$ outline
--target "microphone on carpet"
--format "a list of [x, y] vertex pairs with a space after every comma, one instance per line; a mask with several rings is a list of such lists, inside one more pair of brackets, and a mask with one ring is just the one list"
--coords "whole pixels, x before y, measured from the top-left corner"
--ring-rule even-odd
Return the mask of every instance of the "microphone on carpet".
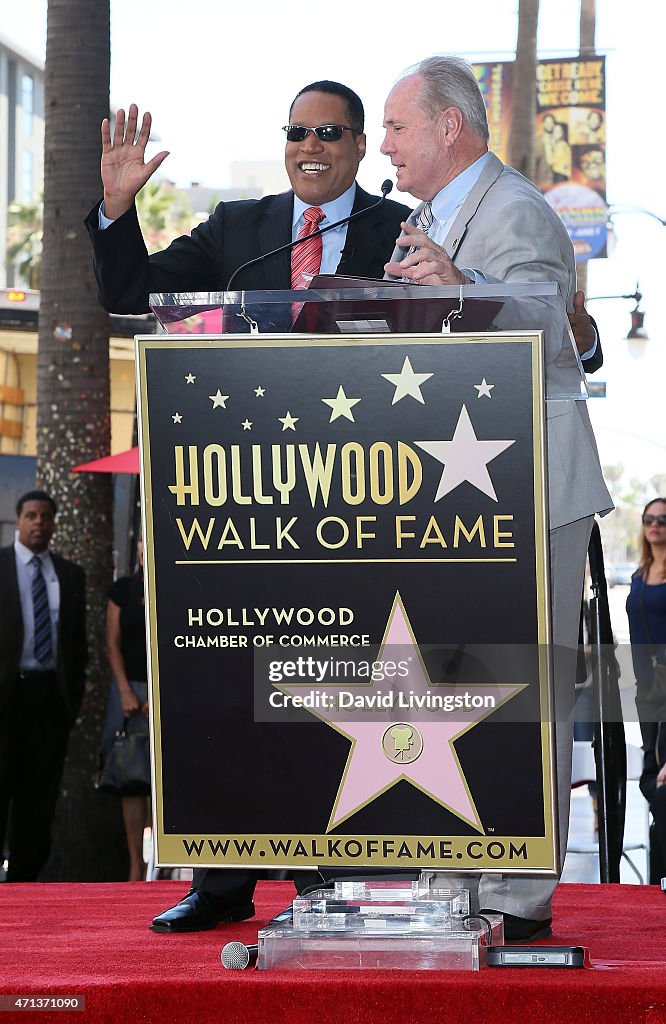
[[222, 948], [220, 956], [222, 964], [226, 969], [235, 970], [242, 970], [256, 963], [258, 955], [258, 944], [247, 945], [237, 940], [228, 943]]
[[[222, 964], [226, 969], [237, 970], [242, 970], [256, 963], [258, 956], [258, 944], [247, 945], [237, 940], [228, 943], [222, 948], [220, 956]], [[281, 924], [291, 924], [293, 920], [293, 907], [291, 903], [287, 908], [271, 919], [268, 925]]]
[[[238, 275], [246, 269], [282, 252], [293, 249], [302, 244], [311, 237], [312, 231], [310, 234], [280, 246], [243, 264], [232, 273], [227, 284], [226, 291], [232, 291], [231, 287]], [[390, 179], [385, 179], [381, 187], [382, 196], [377, 202], [338, 221], [319, 229], [320, 235], [368, 214], [381, 205], [393, 188], [393, 184]]]

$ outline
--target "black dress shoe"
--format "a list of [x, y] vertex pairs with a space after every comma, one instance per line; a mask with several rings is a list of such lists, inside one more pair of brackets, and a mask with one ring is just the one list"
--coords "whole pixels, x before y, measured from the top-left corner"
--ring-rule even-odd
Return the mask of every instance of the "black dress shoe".
[[549, 938], [552, 934], [552, 918], [538, 920], [518, 917], [504, 912], [487, 909], [479, 912], [483, 914], [491, 914], [502, 913], [504, 921], [504, 938], [506, 943], [528, 943], [537, 939]]
[[150, 929], [160, 933], [182, 933], [213, 929], [220, 923], [240, 921], [254, 916], [255, 910], [252, 900], [243, 904], [231, 906], [224, 898], [206, 891], [193, 888], [187, 894], [177, 905], [165, 911], [153, 919]]

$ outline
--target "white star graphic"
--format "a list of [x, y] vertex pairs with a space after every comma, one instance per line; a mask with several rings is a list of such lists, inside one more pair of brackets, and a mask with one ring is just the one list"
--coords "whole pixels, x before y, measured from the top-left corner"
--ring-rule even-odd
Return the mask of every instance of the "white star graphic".
[[259, 386], [258, 387], [254, 389], [254, 392], [257, 397], [263, 397], [265, 393], [265, 389], [263, 387]]
[[189, 373], [185, 376], [185, 380], [188, 385], [193, 384], [196, 380], [196, 375], [191, 374], [193, 373]]
[[477, 398], [485, 397], [492, 398], [491, 391], [495, 385], [493, 384], [488, 384], [484, 376], [480, 385], [473, 385], [478, 392]]
[[322, 399], [323, 403], [328, 405], [332, 410], [329, 422], [332, 422], [340, 417], [344, 417], [355, 423], [354, 417], [351, 411], [352, 407], [360, 401], [360, 398], [348, 398], [345, 393], [343, 386], [340, 386], [337, 393], [336, 397], [331, 399]]
[[252, 426], [252, 422], [247, 419], [241, 423], [242, 426], [244, 430], [251, 430]]
[[295, 431], [295, 425], [299, 419], [298, 417], [293, 417], [288, 410], [285, 416], [277, 420], [283, 424], [282, 430], [284, 431], [288, 429]]
[[177, 413], [172, 415], [172, 419], [174, 424], [180, 424], [182, 421], [182, 415], [179, 413]]
[[218, 387], [216, 394], [208, 396], [213, 403], [212, 408], [214, 409], [220, 407], [226, 410], [226, 402], [230, 396], [226, 395], [222, 395], [220, 390]]
[[449, 441], [414, 441], [415, 445], [428, 453], [444, 465], [435, 498], [436, 502], [452, 491], [465, 480], [497, 502], [497, 496], [486, 465], [516, 441], [514, 440], [478, 440], [465, 405], [463, 405], [456, 426], [453, 438]]
[[406, 356], [401, 370], [399, 374], [391, 374], [385, 373], [381, 375], [396, 387], [392, 402], [392, 406], [405, 397], [410, 396], [422, 404], [426, 404], [421, 392], [421, 385], [433, 376], [433, 373], [415, 373], [408, 356]]

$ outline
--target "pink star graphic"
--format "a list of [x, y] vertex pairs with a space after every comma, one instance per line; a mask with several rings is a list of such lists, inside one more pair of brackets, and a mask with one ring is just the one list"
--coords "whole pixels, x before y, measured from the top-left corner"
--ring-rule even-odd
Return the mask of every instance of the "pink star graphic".
[[[479, 686], [477, 693], [494, 697], [494, 707], [459, 708], [449, 713], [427, 711], [427, 705], [418, 706], [417, 699], [435, 695], [460, 695], [460, 687], [432, 686], [413, 635], [400, 595], [396, 594], [377, 662], [404, 662], [408, 667], [406, 674], [381, 684], [352, 682], [348, 685], [325, 683], [310, 688], [330, 696], [332, 707], [311, 712], [351, 740], [352, 744], [328, 826], [329, 831], [400, 781], [404, 779], [482, 833], [483, 829], [454, 746], [455, 740], [524, 688], [524, 684], [496, 684]], [[373, 710], [341, 709], [336, 703], [342, 689], [366, 700], [374, 695], [402, 695], [409, 706]], [[422, 751], [411, 763], [404, 763], [414, 745], [421, 737]], [[389, 749], [395, 738], [395, 760], [388, 758], [383, 741], [389, 729]], [[303, 693], [303, 685], [281, 685], [277, 688], [288, 693]], [[404, 730], [395, 732], [395, 725], [404, 725]]]

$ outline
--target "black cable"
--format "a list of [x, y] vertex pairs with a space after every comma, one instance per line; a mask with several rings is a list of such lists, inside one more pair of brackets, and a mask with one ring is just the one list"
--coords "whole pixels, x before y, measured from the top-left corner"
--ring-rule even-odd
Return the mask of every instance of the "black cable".
[[461, 919], [463, 924], [464, 930], [471, 931], [467, 926], [467, 922], [473, 920], [479, 920], [485, 923], [486, 929], [486, 945], [488, 946], [492, 945], [492, 926], [487, 917], [479, 913], [480, 914], [472, 914], [466, 915]]
[[[236, 268], [231, 275], [227, 283], [226, 291], [232, 291], [231, 287], [238, 275], [250, 266], [257, 264], [273, 256], [288, 250], [293, 249], [310, 239], [312, 234], [317, 232], [312, 232], [308, 235], [282, 245], [247, 262]], [[321, 235], [329, 231], [367, 215], [381, 205], [393, 187], [393, 183], [387, 178], [382, 184], [381, 188], [382, 196], [377, 202], [331, 224], [319, 229], [317, 234]]]

